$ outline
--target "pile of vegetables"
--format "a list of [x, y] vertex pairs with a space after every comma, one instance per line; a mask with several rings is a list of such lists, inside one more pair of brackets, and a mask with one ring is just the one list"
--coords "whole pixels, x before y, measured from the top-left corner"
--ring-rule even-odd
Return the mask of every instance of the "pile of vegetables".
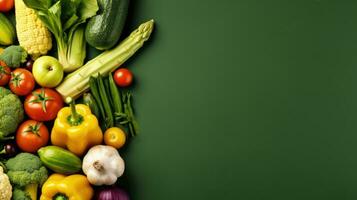
[[[133, 74], [127, 68], [119, 68], [143, 46], [153, 31], [154, 21], [150, 20], [142, 24], [124, 39], [120, 40], [125, 23], [130, 0], [0, 0], [0, 200], [51, 200], [68, 199], [129, 200], [129, 194], [118, 185], [125, 170], [125, 162], [119, 153], [128, 141], [139, 133], [139, 126], [135, 116], [133, 105], [133, 93], [127, 88], [133, 83]], [[85, 63], [87, 45], [103, 52]]]

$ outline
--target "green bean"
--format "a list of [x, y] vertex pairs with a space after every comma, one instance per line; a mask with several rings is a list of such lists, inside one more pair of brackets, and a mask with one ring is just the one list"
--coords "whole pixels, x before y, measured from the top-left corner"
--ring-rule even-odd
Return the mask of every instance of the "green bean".
[[114, 127], [113, 126], [113, 116], [110, 104], [110, 101], [109, 101], [103, 81], [102, 76], [99, 74], [97, 78], [97, 80], [99, 92], [103, 105], [106, 115], [106, 128]]

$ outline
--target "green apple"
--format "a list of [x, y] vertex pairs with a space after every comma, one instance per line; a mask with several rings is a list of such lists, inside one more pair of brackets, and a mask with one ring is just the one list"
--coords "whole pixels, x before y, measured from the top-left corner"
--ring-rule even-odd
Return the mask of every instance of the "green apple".
[[35, 60], [32, 71], [34, 77], [37, 83], [43, 87], [51, 88], [55, 87], [60, 84], [63, 78], [64, 72], [63, 67], [57, 59], [53, 57], [49, 56], [43, 56]]

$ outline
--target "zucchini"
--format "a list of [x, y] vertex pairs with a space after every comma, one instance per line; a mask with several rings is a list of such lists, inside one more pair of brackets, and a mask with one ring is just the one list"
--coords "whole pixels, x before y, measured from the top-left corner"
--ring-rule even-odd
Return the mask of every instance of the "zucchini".
[[15, 28], [14, 27], [11, 23], [6, 17], [4, 14], [0, 13], [0, 45], [10, 45], [14, 43], [16, 38]]
[[106, 50], [111, 48], [115, 46], [118, 42], [125, 24], [125, 22], [128, 11], [129, 0], [98, 0], [99, 8], [98, 14], [89, 20], [86, 29], [85, 33], [86, 41], [92, 46], [100, 50]]
[[80, 171], [82, 166], [82, 162], [81, 159], [71, 152], [62, 148], [55, 146], [47, 146], [39, 149], [38, 152], [40, 159], [45, 166], [55, 172], [68, 175], [73, 174]]

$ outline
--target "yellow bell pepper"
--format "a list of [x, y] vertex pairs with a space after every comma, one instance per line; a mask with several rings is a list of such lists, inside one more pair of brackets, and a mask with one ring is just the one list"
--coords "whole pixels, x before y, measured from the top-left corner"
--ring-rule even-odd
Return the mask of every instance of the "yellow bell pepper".
[[52, 174], [46, 181], [42, 187], [42, 193], [39, 200], [90, 200], [93, 196], [94, 192], [86, 177], [87, 176], [77, 174], [68, 176], [63, 175], [59, 174]]
[[83, 155], [89, 148], [96, 145], [101, 144], [103, 139], [103, 135], [101, 130], [99, 126], [97, 118], [92, 114], [90, 109], [88, 106], [81, 104], [75, 105], [73, 101], [69, 98], [70, 103], [70, 107], [66, 107], [61, 109], [58, 113], [51, 134], [51, 141], [53, 145], [59, 146], [63, 148], [66, 148], [70, 151], [79, 156]]

